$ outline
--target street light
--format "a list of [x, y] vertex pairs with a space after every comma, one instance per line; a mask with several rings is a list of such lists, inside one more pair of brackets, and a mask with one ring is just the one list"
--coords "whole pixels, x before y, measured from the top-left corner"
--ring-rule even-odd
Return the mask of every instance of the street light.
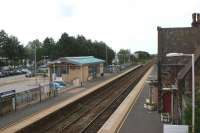
[[106, 50], [106, 65], [108, 65], [108, 55], [107, 46], [105, 44]]
[[183, 56], [188, 56], [192, 57], [192, 133], [195, 133], [195, 73], [194, 75], [195, 69], [194, 54], [190, 54], [178, 53], [169, 53], [165, 55], [168, 57]]
[[35, 76], [35, 83], [37, 86], [37, 80], [36, 71], [37, 67], [37, 63], [36, 60], [37, 62], [36, 58], [37, 59], [36, 55], [37, 57], [36, 52], [36, 43], [34, 46], [34, 67], [35, 71], [34, 69], [35, 74], [34, 72]]
[[47, 57], [48, 59], [48, 56], [42, 56], [43, 58], [43, 62], [44, 64], [47, 63], [46, 60]]

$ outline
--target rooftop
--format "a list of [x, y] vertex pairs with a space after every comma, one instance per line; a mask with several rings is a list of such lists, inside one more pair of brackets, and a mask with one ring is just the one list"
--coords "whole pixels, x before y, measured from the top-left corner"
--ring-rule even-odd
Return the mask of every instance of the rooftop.
[[96, 58], [93, 56], [82, 56], [78, 57], [62, 57], [50, 63], [52, 64], [57, 63], [62, 63], [62, 62], [78, 65], [91, 64], [95, 64], [104, 63], [105, 61], [101, 59]]

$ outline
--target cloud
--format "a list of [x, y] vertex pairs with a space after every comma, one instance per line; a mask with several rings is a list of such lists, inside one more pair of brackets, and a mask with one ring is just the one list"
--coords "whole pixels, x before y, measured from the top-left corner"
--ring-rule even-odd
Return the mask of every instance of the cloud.
[[1, 15], [0, 28], [11, 34], [17, 36], [21, 42], [25, 44], [29, 41], [38, 38], [41, 40], [48, 36], [53, 37], [56, 41], [61, 35], [61, 33], [66, 32], [72, 35], [76, 36], [77, 34], [81, 34], [93, 40], [104, 41], [115, 50], [119, 50], [121, 48], [129, 48], [133, 51], [140, 50], [145, 50], [153, 53], [157, 53], [157, 26], [168, 27], [190, 26], [192, 13], [198, 10], [200, 3], [198, 0], [170, 0], [166, 1], [162, 0], [150, 0], [152, 1], [144, 0], [16, 0], [4, 0], [0, 2], [0, 17]]

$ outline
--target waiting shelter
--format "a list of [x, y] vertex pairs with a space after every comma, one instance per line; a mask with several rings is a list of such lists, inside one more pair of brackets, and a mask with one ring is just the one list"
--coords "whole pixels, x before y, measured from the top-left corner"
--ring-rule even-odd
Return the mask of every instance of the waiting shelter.
[[61, 80], [65, 82], [76, 84], [78, 84], [78, 85], [86, 81], [94, 79], [98, 77], [103, 76], [103, 65], [105, 61], [101, 59], [96, 58], [92, 56], [81, 56], [79, 57], [62, 57], [52, 62], [49, 62], [48, 65], [48, 69], [50, 80], [51, 82], [57, 80]]

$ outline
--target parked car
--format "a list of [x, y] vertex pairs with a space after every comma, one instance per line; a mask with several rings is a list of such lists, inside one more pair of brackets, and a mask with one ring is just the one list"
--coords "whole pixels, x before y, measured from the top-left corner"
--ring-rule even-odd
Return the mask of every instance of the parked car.
[[27, 74], [25, 73], [29, 72], [31, 71], [25, 68], [20, 70], [23, 72], [21, 73]]
[[6, 77], [5, 76], [1, 71], [0, 73], [0, 78], [2, 77]]
[[35, 76], [35, 73], [31, 71], [28, 71], [25, 76], [26, 77], [30, 77], [28, 78], [33, 77]]
[[9, 70], [8, 72], [10, 76], [12, 75], [16, 75], [14, 70]]
[[16, 69], [15, 72], [16, 75], [23, 74], [22, 70], [18, 69]]
[[55, 89], [59, 89], [57, 90], [65, 88], [66, 84], [62, 81], [53, 81], [55, 82], [51, 82], [49, 85], [49, 87]]
[[2, 72], [5, 77], [10, 75], [10, 72], [7, 70], [3, 71]]

